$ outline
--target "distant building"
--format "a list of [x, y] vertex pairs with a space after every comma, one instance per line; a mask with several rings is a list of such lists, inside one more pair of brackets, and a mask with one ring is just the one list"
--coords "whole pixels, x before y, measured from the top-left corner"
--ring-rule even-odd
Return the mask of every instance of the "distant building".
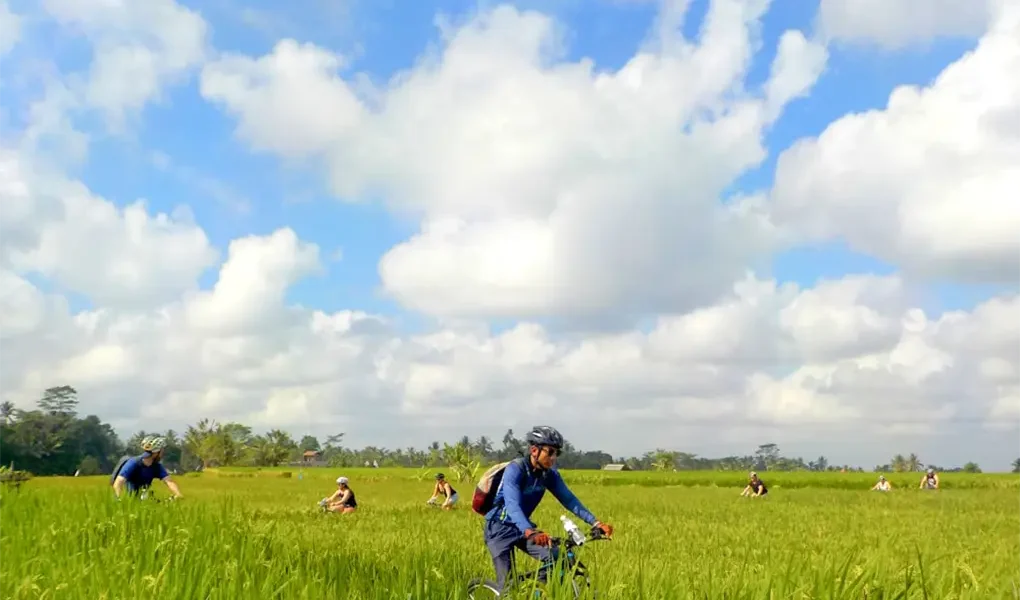
[[306, 450], [302, 456], [302, 462], [309, 463], [313, 463], [318, 462], [321, 454], [319, 451], [313, 450]]
[[615, 463], [613, 464], [606, 464], [603, 468], [603, 470], [612, 471], [631, 471], [632, 469], [626, 464]]

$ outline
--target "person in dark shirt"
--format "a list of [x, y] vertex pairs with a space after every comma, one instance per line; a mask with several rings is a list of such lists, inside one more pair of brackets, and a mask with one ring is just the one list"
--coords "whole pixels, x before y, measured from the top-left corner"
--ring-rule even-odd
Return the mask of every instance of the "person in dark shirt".
[[563, 437], [555, 428], [537, 425], [525, 437], [529, 445], [529, 455], [511, 462], [506, 466], [491, 509], [485, 516], [483, 538], [492, 557], [496, 573], [496, 588], [501, 591], [514, 560], [515, 548], [542, 562], [551, 556], [550, 537], [531, 522], [530, 517], [548, 489], [561, 504], [586, 523], [600, 529], [608, 536], [612, 536], [613, 526], [598, 521], [594, 516], [567, 487], [554, 465], [563, 446]]
[[339, 512], [346, 514], [354, 512], [357, 508], [357, 503], [355, 495], [353, 491], [349, 486], [349, 481], [347, 477], [341, 476], [336, 480], [337, 486], [337, 490], [330, 496], [320, 501], [320, 505], [332, 512]]
[[164, 482], [176, 498], [183, 497], [175, 481], [171, 479], [169, 474], [161, 462], [163, 452], [167, 444], [166, 439], [160, 436], [148, 436], [141, 443], [143, 454], [133, 457], [126, 461], [120, 469], [114, 481], [113, 486], [115, 495], [119, 500], [125, 488], [131, 494], [144, 496], [154, 479], [158, 479]]
[[768, 492], [767, 488], [762, 480], [760, 480], [756, 472], [750, 472], [750, 479], [748, 484], [744, 489], [741, 496], [757, 497], [766, 495]]
[[436, 481], [432, 495], [427, 502], [427, 504], [434, 504], [437, 500], [439, 495], [443, 495], [446, 499], [440, 507], [446, 510], [451, 510], [459, 498], [456, 491], [445, 478], [444, 473], [438, 473], [435, 477]]
[[920, 482], [919, 489], [939, 489], [939, 477], [933, 468], [928, 468], [926, 472], [922, 477]]

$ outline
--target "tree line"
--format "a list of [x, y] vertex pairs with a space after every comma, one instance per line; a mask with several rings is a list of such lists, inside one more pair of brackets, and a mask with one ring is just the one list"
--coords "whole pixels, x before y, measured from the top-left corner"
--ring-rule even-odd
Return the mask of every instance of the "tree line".
[[[453, 444], [435, 441], [424, 449], [368, 446], [358, 449], [343, 446], [344, 432], [327, 436], [324, 441], [308, 434], [297, 440], [278, 428], [259, 434], [248, 426], [237, 422], [218, 423], [205, 418], [181, 432], [138, 431], [123, 443], [110, 425], [91, 414], [81, 419], [77, 414], [77, 390], [67, 385], [45, 389], [34, 410], [16, 410], [10, 402], [0, 403], [0, 463], [38, 475], [107, 474], [122, 455], [138, 455], [140, 440], [147, 435], [162, 435], [169, 441], [163, 457], [168, 468], [189, 471], [222, 466], [276, 466], [286, 464], [303, 464], [316, 466], [445, 467], [460, 479], [474, 475], [479, 467], [523, 455], [526, 444], [509, 428], [498, 444], [485, 435], [472, 440], [466, 434]], [[827, 471], [864, 472], [859, 466], [830, 464], [824, 455], [808, 462], [798, 457], [784, 457], [775, 443], [762, 444], [750, 455], [709, 458], [690, 453], [658, 449], [633, 457], [615, 456], [600, 450], [582, 450], [567, 442], [558, 463], [564, 469], [601, 469], [608, 464], [621, 464], [632, 470]], [[981, 472], [977, 464], [971, 462], [958, 469], [922, 463], [916, 454], [897, 455], [887, 464], [874, 466], [875, 472], [911, 472], [933, 467], [940, 471]], [[1020, 472], [1020, 457], [1013, 462], [1013, 472]]]

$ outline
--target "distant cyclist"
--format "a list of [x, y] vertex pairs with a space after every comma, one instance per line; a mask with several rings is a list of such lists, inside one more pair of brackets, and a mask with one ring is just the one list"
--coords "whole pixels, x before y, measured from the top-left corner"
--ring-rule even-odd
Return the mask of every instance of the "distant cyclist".
[[550, 547], [550, 536], [539, 529], [529, 518], [548, 490], [567, 509], [588, 524], [598, 528], [608, 536], [612, 535], [613, 527], [598, 521], [568, 488], [554, 465], [563, 447], [563, 437], [556, 429], [546, 426], [536, 426], [525, 436], [529, 446], [529, 455], [513, 461], [506, 466], [502, 479], [493, 501], [493, 508], [485, 515], [483, 538], [492, 557], [496, 573], [496, 588], [501, 591], [514, 562], [514, 549], [520, 549], [539, 561], [555, 558]]
[[751, 472], [749, 482], [741, 494], [741, 496], [756, 497], [767, 495], [768, 491], [767, 488], [763, 481], [759, 478], [756, 472]]
[[892, 488], [891, 484], [884, 475], [879, 477], [879, 481], [871, 488], [871, 490], [884, 491], [890, 491]]
[[441, 506], [445, 510], [451, 510], [459, 498], [457, 493], [446, 479], [443, 473], [438, 473], [435, 477], [436, 480], [433, 493], [427, 502], [429, 504], [435, 504], [440, 495], [444, 496], [445, 500]]
[[143, 498], [150, 487], [153, 480], [158, 479], [164, 482], [174, 495], [173, 498], [180, 498], [182, 495], [175, 481], [171, 479], [169, 474], [161, 462], [163, 452], [167, 444], [166, 439], [160, 436], [148, 436], [142, 440], [141, 447], [143, 451], [141, 455], [133, 457], [121, 464], [113, 483], [113, 487], [116, 497], [120, 499], [125, 487], [130, 494], [141, 494]]
[[329, 512], [340, 512], [345, 514], [354, 512], [357, 508], [357, 503], [354, 492], [349, 486], [349, 481], [347, 477], [341, 476], [336, 480], [337, 486], [337, 490], [328, 497], [320, 501], [320, 506], [324, 506]]
[[926, 472], [922, 477], [920, 482], [919, 489], [939, 489], [939, 477], [933, 468], [928, 468]]

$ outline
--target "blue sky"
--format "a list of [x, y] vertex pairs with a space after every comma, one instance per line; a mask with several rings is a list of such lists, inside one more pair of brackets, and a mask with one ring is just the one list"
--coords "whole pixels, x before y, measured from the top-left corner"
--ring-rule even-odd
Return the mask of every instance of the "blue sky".
[[[224, 254], [229, 240], [249, 233], [263, 234], [285, 225], [294, 228], [301, 238], [318, 244], [327, 260], [341, 250], [342, 260], [328, 260], [325, 274], [302, 281], [289, 294], [293, 301], [326, 309], [349, 307], [395, 315], [400, 307], [379, 295], [378, 260], [386, 250], [413, 234], [416, 225], [390, 216], [381, 205], [341, 203], [331, 198], [315, 171], [284, 165], [272, 157], [251, 152], [233, 137], [235, 123], [224, 113], [201, 99], [195, 76], [165, 92], [163, 100], [146, 108], [137, 129], [122, 137], [94, 136], [88, 160], [77, 173], [93, 191], [121, 205], [144, 198], [153, 211], [170, 211], [177, 203], [189, 204], [197, 220]], [[332, 7], [325, 18], [315, 11], [292, 8], [274, 16], [272, 2], [254, 2], [244, 7], [225, 0], [211, 3], [190, 2], [212, 25], [212, 43], [221, 51], [236, 51], [256, 56], [269, 51], [276, 35], [292, 35], [353, 57], [347, 71], [363, 72], [379, 83], [412, 66], [423, 51], [439, 42], [435, 16], [443, 12], [455, 23], [473, 12], [476, 4], [465, 2], [354, 2]], [[829, 65], [809, 97], [793, 101], [767, 135], [768, 155], [760, 167], [742, 175], [727, 192], [750, 192], [769, 189], [778, 153], [800, 137], [816, 135], [844, 113], [882, 108], [895, 85], [928, 83], [948, 64], [974, 46], [974, 40], [952, 38], [890, 54], [865, 47], [830, 46]], [[540, 5], [557, 15], [568, 31], [568, 61], [590, 56], [601, 69], [618, 69], [639, 47], [656, 15], [654, 2], [560, 2], [520, 4], [525, 7]], [[895, 267], [853, 252], [837, 241], [789, 251], [773, 258], [770, 272], [781, 280], [805, 284], [851, 272], [893, 272]], [[790, 27], [812, 33], [814, 13], [810, 3], [777, 1], [766, 15], [748, 84], [755, 87], [766, 80], [779, 35]], [[932, 284], [923, 293], [928, 310], [968, 308], [999, 288]], [[58, 34], [52, 25], [36, 29], [33, 46], [54, 43], [55, 60], [63, 71], [78, 70], [89, 63], [85, 42]], [[683, 27], [687, 38], [696, 36], [708, 1], [694, 0]], [[88, 132], [97, 123], [83, 118], [75, 124]], [[215, 282], [215, 269], [203, 276], [204, 287]], [[169, 158], [169, 168], [155, 156]]]

